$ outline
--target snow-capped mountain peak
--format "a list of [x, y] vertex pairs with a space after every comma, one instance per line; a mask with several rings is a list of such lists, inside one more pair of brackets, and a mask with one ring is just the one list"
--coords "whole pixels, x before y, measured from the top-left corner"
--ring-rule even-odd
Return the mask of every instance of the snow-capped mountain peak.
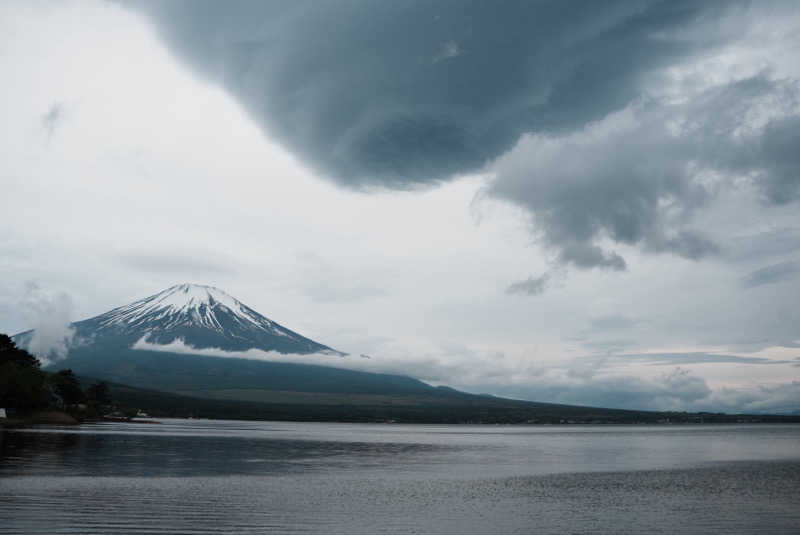
[[220, 331], [225, 329], [216, 316], [218, 312], [232, 315], [241, 322], [265, 327], [279, 334], [284, 334], [279, 330], [274, 328], [273, 322], [260, 315], [225, 292], [212, 286], [193, 284], [181, 284], [173, 286], [154, 295], [108, 312], [98, 317], [102, 326], [121, 325], [133, 326], [142, 323], [150, 323], [154, 320], [162, 320], [166, 322], [162, 328], [184, 324], [193, 324]]
[[[193, 284], [179, 284], [155, 294], [89, 319], [74, 323], [75, 334], [72, 347], [106, 344], [130, 348], [140, 339], [155, 344], [168, 344], [178, 341], [195, 348], [214, 348], [230, 351], [243, 351], [251, 349], [301, 354], [318, 353], [343, 354], [290, 330], [260, 314], [225, 292], [212, 286]], [[23, 343], [33, 335], [29, 332], [18, 335], [18, 340]]]

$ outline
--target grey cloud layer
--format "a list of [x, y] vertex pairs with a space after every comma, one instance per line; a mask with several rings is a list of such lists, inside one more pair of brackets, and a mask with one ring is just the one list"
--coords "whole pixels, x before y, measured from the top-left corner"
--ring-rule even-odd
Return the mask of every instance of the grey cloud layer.
[[[431, 183], [488, 167], [497, 176], [487, 192], [528, 210], [543, 245], [555, 253], [555, 262], [580, 268], [625, 269], [627, 264], [612, 244], [635, 246], [647, 252], [666, 252], [694, 260], [719, 252], [719, 245], [690, 225], [692, 214], [715, 194], [707, 178], [748, 178], [758, 186], [766, 203], [783, 204], [797, 200], [800, 174], [800, 124], [796, 82], [761, 76], [720, 84], [698, 94], [650, 98], [664, 81], [664, 72], [743, 37], [761, 7], [745, 2], [620, 1], [614, 2], [514, 2], [410, 1], [397, 3], [347, 0], [332, 2], [279, 2], [145, 1], [128, 4], [148, 15], [173, 51], [202, 75], [226, 86], [266, 131], [325, 175], [350, 188], [407, 188]], [[510, 293], [540, 294], [546, 285], [546, 275], [511, 285]], [[771, 16], [800, 17], [797, 4], [773, 2], [764, 10]], [[590, 126], [616, 112], [628, 114], [612, 119], [625, 124]], [[766, 104], [780, 111], [762, 120]], [[720, 23], [729, 14], [733, 23]]]
[[[602, 247], [603, 240], [638, 247], [650, 252], [667, 252], [693, 260], [719, 252], [721, 247], [691, 225], [692, 215], [712, 199], [716, 190], [733, 187], [735, 181], [745, 179], [761, 192], [766, 203], [786, 203], [795, 200], [800, 182], [800, 152], [784, 148], [798, 120], [798, 84], [756, 76], [703, 91], [689, 100], [673, 103], [665, 99], [644, 99], [580, 131], [561, 136], [526, 135], [514, 149], [500, 159], [496, 167], [498, 175], [488, 192], [524, 207], [530, 215], [545, 245], [555, 250], [560, 261], [579, 268], [604, 267], [617, 270], [625, 268], [625, 262], [618, 253]], [[754, 124], [753, 114], [766, 105], [776, 117], [762, 125]]]
[[727, 251], [728, 255], [732, 260], [741, 261], [760, 259], [764, 257], [785, 255], [800, 251], [800, 228], [792, 227], [783, 227], [776, 229], [738, 237], [732, 240]]
[[698, 406], [714, 394], [704, 380], [691, 374], [684, 370], [677, 369], [652, 380], [631, 376], [613, 376], [603, 377], [572, 374], [562, 377], [547, 376], [542, 379], [511, 387], [500, 387], [501, 392], [506, 395], [526, 399], [548, 399], [556, 402], [616, 408], [638, 407], [644, 409], [667, 410], [682, 410], [688, 406]]
[[643, 409], [683, 411], [690, 407], [694, 410], [717, 411], [736, 413], [774, 413], [797, 414], [800, 391], [800, 382], [796, 381], [771, 385], [764, 385], [748, 388], [725, 388], [717, 390], [711, 389], [703, 379], [684, 370], [677, 369], [652, 380], [629, 376], [593, 377], [572, 377], [560, 380], [551, 377], [517, 386], [493, 388], [498, 394], [526, 399], [545, 399], [563, 403], [620, 408], [638, 407]]
[[507, 289], [507, 293], [512, 294], [538, 295], [544, 292], [547, 286], [551, 276], [547, 273], [546, 273], [538, 277], [530, 277], [525, 280], [512, 283]]
[[699, 44], [683, 39], [663, 38], [670, 32], [729, 8], [729, 4], [643, 1], [597, 2], [467, 2], [448, 0], [433, 3], [419, 0], [396, 3], [348, 0], [315, 2], [209, 1], [135, 2], [131, 5], [149, 15], [173, 50], [200, 73], [224, 84], [271, 135], [344, 185], [402, 187], [449, 178], [455, 174], [474, 171], [511, 148], [523, 133], [531, 131], [562, 131], [581, 126], [627, 104], [640, 93], [640, 79], [650, 71], [691, 53]]
[[751, 288], [767, 284], [772, 284], [795, 279], [800, 273], [800, 262], [792, 261], [786, 261], [758, 269], [750, 273], [743, 278], [742, 282], [745, 287]]
[[790, 361], [769, 359], [760, 357], [745, 357], [734, 355], [717, 354], [698, 352], [690, 353], [658, 353], [630, 354], [620, 355], [616, 358], [627, 361], [639, 361], [648, 362], [659, 365], [683, 365], [705, 363], [727, 363], [750, 364], [761, 364], [765, 365], [782, 364], [790, 363]]

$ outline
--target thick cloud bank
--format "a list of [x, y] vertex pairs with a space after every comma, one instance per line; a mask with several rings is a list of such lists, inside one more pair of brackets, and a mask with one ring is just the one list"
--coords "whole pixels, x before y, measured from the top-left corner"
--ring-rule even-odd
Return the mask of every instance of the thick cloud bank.
[[[767, 205], [793, 202], [800, 192], [800, 114], [797, 70], [790, 58], [797, 51], [800, 8], [797, 3], [701, 2], [643, 0], [610, 2], [487, 2], [439, 1], [374, 2], [162, 1], [130, 2], [131, 7], [147, 15], [171, 49], [200, 75], [225, 86], [265, 131], [326, 176], [349, 188], [406, 188], [438, 182], [464, 173], [486, 171], [495, 176], [486, 193], [518, 205], [530, 214], [534, 231], [559, 265], [624, 270], [627, 264], [615, 245], [634, 246], [646, 252], [665, 252], [695, 260], [718, 253], [720, 245], [692, 226], [692, 216], [722, 189], [750, 183]], [[539, 295], [548, 281], [534, 278], [511, 286], [510, 292]]]
[[670, 64], [717, 38], [713, 34], [698, 40], [675, 37], [674, 32], [720, 13], [721, 6], [688, 2], [634, 1], [609, 3], [587, 2], [478, 2], [444, 1], [373, 2], [365, 1], [320, 2], [208, 1], [135, 2], [130, 5], [147, 13], [172, 49], [198, 72], [226, 86], [268, 132], [325, 173], [349, 186], [375, 185], [397, 187], [429, 182], [480, 169], [485, 163], [510, 149], [524, 132], [572, 130], [623, 107], [639, 95], [645, 74]]
[[603, 359], [591, 359], [554, 366], [540, 366], [506, 359], [503, 354], [470, 352], [464, 348], [434, 349], [428, 351], [391, 353], [374, 357], [324, 354], [296, 355], [257, 350], [227, 351], [216, 348], [197, 349], [178, 340], [168, 344], [154, 344], [143, 338], [133, 345], [133, 349], [226, 358], [319, 365], [361, 371], [411, 376], [433, 384], [447, 384], [473, 393], [490, 392], [520, 399], [616, 408], [663, 410], [704, 410], [763, 413], [793, 413], [798, 410], [797, 399], [800, 383], [795, 382], [734, 388], [712, 389], [704, 379], [676, 365], [696, 363], [721, 363], [732, 362], [756, 365], [788, 363], [766, 359], [739, 357], [731, 355], [689, 354], [625, 355], [623, 361], [630, 357], [666, 367], [665, 371], [652, 378], [642, 378], [609, 368]]
[[639, 247], [651, 252], [668, 252], [693, 260], [719, 252], [719, 246], [690, 225], [693, 213], [714, 197], [717, 190], [753, 184], [767, 203], [787, 203], [796, 199], [800, 182], [800, 151], [782, 148], [789, 142], [800, 148], [800, 93], [797, 82], [776, 81], [760, 75], [709, 89], [675, 103], [666, 97], [640, 100], [619, 112], [615, 112], [577, 132], [564, 135], [528, 134], [494, 166], [498, 176], [489, 189], [490, 193], [522, 206], [529, 212], [545, 244], [556, 249], [560, 262], [581, 268], [602, 267], [618, 270], [626, 268], [623, 257], [598, 245], [604, 240]]

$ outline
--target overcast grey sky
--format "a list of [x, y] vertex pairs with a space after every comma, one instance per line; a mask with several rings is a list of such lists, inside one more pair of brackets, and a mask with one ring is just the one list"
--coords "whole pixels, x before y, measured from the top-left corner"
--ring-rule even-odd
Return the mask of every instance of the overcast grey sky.
[[375, 2], [342, 0], [322, 2], [5, 2], [0, 5], [0, 111], [0, 333], [33, 328], [45, 313], [83, 319], [185, 281], [215, 285], [284, 325], [342, 351], [373, 356], [368, 366], [476, 391], [547, 401], [687, 410], [800, 410], [800, 9], [798, 2]]

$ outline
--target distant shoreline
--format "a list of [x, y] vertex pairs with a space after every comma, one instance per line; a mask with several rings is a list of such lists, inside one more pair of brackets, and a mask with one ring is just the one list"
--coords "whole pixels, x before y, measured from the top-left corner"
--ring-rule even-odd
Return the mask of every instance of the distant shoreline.
[[22, 429], [34, 426], [49, 425], [78, 426], [85, 423], [115, 422], [124, 423], [147, 424], [161, 424], [161, 422], [151, 419], [141, 419], [118, 417], [108, 417], [79, 420], [64, 411], [56, 410], [46, 410], [37, 412], [18, 418], [8, 418], [0, 419], [0, 430], [5, 429]]
[[[694, 421], [669, 421], [591, 422], [565, 421], [561, 422], [442, 422], [383, 421], [315, 420], [216, 418], [197, 418], [168, 416], [160, 417], [164, 419], [257, 422], [331, 423], [349, 424], [400, 425], [445, 425], [466, 426], [475, 425], [488, 427], [501, 425], [506, 426], [554, 427], [569, 426], [662, 426], [666, 427], [673, 426], [764, 425], [800, 425], [800, 417], [789, 416], [774, 418], [781, 415], [764, 415], [766, 419], [755, 417], [749, 420], [725, 420], [698, 422]], [[110, 423], [125, 423], [149, 425], [159, 425], [164, 423], [155, 419], [141, 419], [117, 417], [108, 417], [79, 421], [63, 411], [44, 411], [28, 417], [0, 419], [0, 430], [11, 429], [25, 429], [43, 425], [72, 426], [79, 426], [83, 424]]]

